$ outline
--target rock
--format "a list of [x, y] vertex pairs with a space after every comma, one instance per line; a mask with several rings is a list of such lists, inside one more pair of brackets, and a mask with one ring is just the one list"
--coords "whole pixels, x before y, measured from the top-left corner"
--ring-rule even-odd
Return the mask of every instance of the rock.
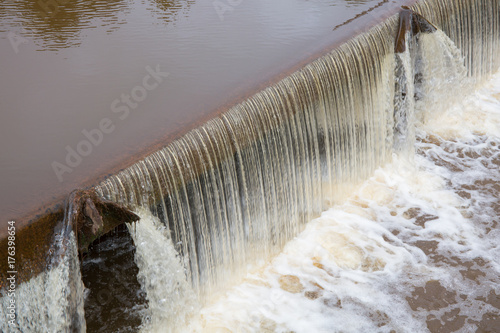
[[139, 220], [139, 217], [126, 208], [119, 205], [113, 202], [101, 199], [93, 189], [87, 190], [76, 190], [71, 193], [68, 199], [67, 208], [67, 217], [74, 230], [78, 240], [78, 248], [81, 253], [87, 252], [88, 246], [96, 239], [111, 231], [120, 224], [127, 222], [134, 222]]

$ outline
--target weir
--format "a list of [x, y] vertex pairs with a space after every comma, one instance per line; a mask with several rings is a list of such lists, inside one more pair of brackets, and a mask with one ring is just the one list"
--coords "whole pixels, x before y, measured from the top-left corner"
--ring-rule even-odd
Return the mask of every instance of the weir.
[[[197, 309], [230, 284], [242, 278], [250, 265], [273, 257], [313, 219], [326, 209], [346, 198], [360, 182], [372, 175], [375, 169], [391, 161], [394, 154], [412, 156], [415, 137], [415, 125], [441, 94], [428, 94], [430, 85], [452, 88], [447, 82], [432, 82], [435, 68], [429, 65], [428, 57], [442, 58], [441, 64], [457, 75], [481, 82], [500, 67], [500, 1], [445, 0], [428, 0], [418, 2], [352, 38], [214, 117], [141, 160], [87, 190], [73, 193], [65, 207], [43, 221], [57, 232], [47, 231], [27, 268], [19, 290], [17, 322], [20, 331], [29, 331], [31, 323], [42, 324], [49, 330], [84, 331], [83, 288], [78, 261], [78, 249], [83, 250], [96, 238], [121, 223], [138, 221], [127, 226], [135, 245], [139, 281], [149, 303], [143, 324], [145, 329], [161, 324], [172, 330], [188, 324], [189, 310]], [[424, 49], [420, 40], [436, 34], [443, 38], [434, 44], [444, 48], [437, 50]], [[40, 296], [40, 313], [36, 315], [28, 296], [33, 292], [46, 295], [50, 302]], [[8, 298], [4, 295], [1, 315], [5, 317]], [[20, 309], [32, 309], [23, 316]], [[5, 287], [6, 275], [0, 275]], [[1, 330], [8, 331], [6, 322]]]
[[[186, 260], [188, 278], [199, 295], [205, 289], [214, 290], [227, 280], [231, 271], [241, 272], [246, 264], [258, 258], [267, 258], [275, 254], [289, 240], [301, 230], [304, 223], [316, 216], [338, 198], [344, 195], [343, 191], [365, 178], [378, 166], [389, 160], [392, 146], [391, 132], [393, 127], [391, 112], [394, 87], [392, 72], [393, 65], [393, 40], [386, 39], [391, 23], [374, 29], [369, 35], [359, 37], [280, 82], [254, 96], [116, 176], [111, 177], [96, 188], [102, 197], [134, 209], [141, 208], [152, 212], [167, 227], [178, 252]], [[379, 43], [373, 50], [368, 36], [376, 38]], [[371, 56], [365, 53], [370, 48]]]

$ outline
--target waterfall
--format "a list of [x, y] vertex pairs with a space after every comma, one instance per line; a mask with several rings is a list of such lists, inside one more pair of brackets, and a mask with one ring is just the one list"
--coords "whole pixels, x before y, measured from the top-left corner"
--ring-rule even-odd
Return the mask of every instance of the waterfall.
[[[432, 33], [408, 34], [406, 52], [394, 54], [394, 39], [397, 17], [393, 17], [353, 39], [277, 83], [258, 93], [141, 161], [101, 183], [97, 189], [101, 196], [139, 211], [143, 221], [130, 227], [138, 252], [137, 256], [143, 287], [147, 292], [151, 310], [149, 316], [160, 316], [154, 309], [172, 309], [166, 320], [173, 327], [188, 321], [180, 308], [192, 309], [228, 284], [241, 278], [249, 264], [268, 259], [277, 254], [287, 242], [299, 233], [307, 222], [335, 203], [340, 202], [362, 180], [366, 179], [379, 166], [391, 161], [393, 152], [414, 156], [415, 122], [425, 122], [426, 113], [439, 111], [439, 107], [449, 102], [444, 99], [453, 88], [458, 94], [461, 88], [471, 84], [465, 78], [480, 81], [498, 67], [500, 2], [496, 1], [422, 1], [412, 8], [440, 29]], [[180, 306], [162, 303], [178, 302], [181, 291], [187, 295]]]
[[[47, 267], [45, 271], [14, 289], [15, 296], [11, 297], [6, 294], [0, 299], [0, 315], [3, 319], [0, 323], [0, 331], [5, 332], [86, 332], [86, 326], [84, 315], [84, 288], [81, 278], [76, 239], [73, 230], [63, 221], [55, 230], [53, 242], [47, 260]], [[15, 298], [15, 313], [10, 312], [9, 302]]]
[[442, 30], [454, 43], [461, 53], [469, 76], [474, 78], [480, 81], [496, 71], [500, 65], [500, 60], [498, 56], [500, 48], [500, 40], [498, 37], [500, 33], [500, 3], [498, 0], [488, 1], [456, 0], [452, 1], [440, 0], [433, 1], [420, 1], [415, 5], [413, 9]]
[[[260, 267], [280, 253], [286, 244], [304, 230], [306, 224], [334, 205], [340, 203], [380, 167], [395, 160], [411, 163], [415, 155], [415, 140], [432, 119], [439, 119], [442, 110], [452, 108], [469, 90], [487, 79], [500, 65], [500, 0], [422, 0], [410, 8], [438, 28], [432, 32], [416, 32], [411, 27], [404, 32], [404, 51], [395, 53], [395, 41], [398, 31], [398, 15], [391, 17], [231, 108], [117, 174], [111, 176], [94, 188], [100, 197], [130, 208], [142, 219], [127, 226], [135, 246], [135, 261], [139, 270], [137, 278], [147, 295], [148, 307], [144, 311], [142, 329], [172, 331], [189, 325], [193, 315], [228, 286], [240, 281], [251, 268]], [[77, 241], [71, 221], [71, 204], [55, 232], [46, 267], [39, 275], [18, 286], [15, 329], [8, 322], [0, 321], [0, 331], [86, 331], [83, 308], [85, 294], [80, 272]], [[390, 244], [381, 251], [390, 260], [425, 260], [404, 247]], [[9, 300], [2, 289], [0, 315], [7, 319]], [[366, 259], [364, 272], [370, 273], [385, 265]], [[335, 252], [330, 242], [345, 242], [338, 234], [320, 245]], [[337, 251], [335, 260], [350, 265], [348, 256]], [[289, 289], [297, 288], [295, 277], [287, 276], [285, 280]], [[463, 121], [458, 110], [441, 115], [451, 118]], [[365, 240], [362, 236], [346, 227], [353, 236]], [[373, 249], [373, 244], [367, 241], [363, 250]], [[344, 218], [350, 212], [332, 214]], [[497, 148], [496, 140], [485, 141]]]
[[[500, 67], [492, 78], [471, 75], [459, 50], [452, 40], [439, 29], [432, 33], [417, 35], [414, 44], [396, 58], [396, 100], [399, 104], [394, 135], [409, 138], [404, 129], [413, 127], [413, 155], [404, 152], [405, 144], [398, 146], [392, 162], [380, 168], [345, 202], [337, 204], [307, 224], [306, 230], [289, 243], [281, 253], [263, 268], [253, 272], [220, 298], [203, 308], [192, 331], [201, 332], [241, 332], [495, 332], [499, 326], [498, 288], [500, 280], [499, 214], [500, 148]], [[476, 86], [476, 81], [488, 80]]]
[[393, 18], [303, 68], [275, 85], [271, 86], [126, 170], [102, 183], [97, 189], [103, 197], [136, 209], [141, 208], [151, 212], [166, 229], [166, 239], [170, 239], [186, 268], [186, 275], [198, 297], [205, 297], [245, 271], [244, 267], [258, 259], [267, 259], [274, 255], [302, 229], [303, 225], [331, 204], [344, 196], [347, 190], [372, 173], [376, 167], [391, 159], [393, 119], [391, 115], [394, 90], [394, 65], [393, 40], [388, 38], [395, 23]]

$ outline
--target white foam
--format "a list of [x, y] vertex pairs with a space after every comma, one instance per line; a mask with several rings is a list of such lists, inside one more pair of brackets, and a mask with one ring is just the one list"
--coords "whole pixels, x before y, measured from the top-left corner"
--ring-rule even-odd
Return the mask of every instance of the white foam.
[[499, 75], [495, 75], [482, 86], [475, 88], [475, 83], [467, 74], [459, 51], [442, 31], [431, 34], [424, 34], [421, 38], [421, 44], [422, 57], [420, 65], [423, 76], [423, 84], [419, 93], [426, 98], [417, 104], [417, 111], [420, 115], [421, 122], [418, 129], [422, 132], [429, 133], [449, 139], [460, 137], [472, 138], [475, 134], [500, 135], [500, 112], [498, 108], [499, 90]]
[[7, 319], [7, 306], [12, 298], [5, 296], [0, 299], [0, 332], [68, 332], [75, 328], [84, 333], [86, 328], [84, 317], [84, 288], [81, 278], [74, 234], [70, 232], [69, 238], [61, 240], [66, 248], [62, 255], [56, 255], [59, 259], [51, 268], [28, 281], [17, 286], [15, 293], [16, 315], [15, 326], [9, 325]]
[[166, 229], [159, 220], [148, 211], [144, 209], [136, 212], [141, 218], [139, 223], [127, 224], [136, 248], [135, 260], [139, 268], [138, 279], [142, 287], [147, 292], [148, 306], [145, 312], [141, 331], [154, 332], [173, 332], [180, 327], [187, 325], [190, 315], [195, 312], [197, 306], [195, 294], [186, 279], [184, 267], [176, 252]]

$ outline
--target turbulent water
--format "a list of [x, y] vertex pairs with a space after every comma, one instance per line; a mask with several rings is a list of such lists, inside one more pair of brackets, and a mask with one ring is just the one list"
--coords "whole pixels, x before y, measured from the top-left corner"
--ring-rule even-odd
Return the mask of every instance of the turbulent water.
[[[270, 262], [246, 276], [245, 281], [202, 310], [200, 315], [194, 316], [191, 331], [244, 332], [381, 332], [497, 332], [500, 326], [500, 201], [500, 72], [493, 78], [464, 101], [439, 110], [429, 108], [425, 121], [417, 124], [416, 154], [412, 162], [396, 156], [391, 164], [379, 169], [344, 203], [336, 205], [308, 224], [305, 231], [286, 245], [284, 251]], [[448, 92], [464, 93], [457, 89]]]
[[57, 235], [50, 251], [52, 255], [48, 260], [48, 269], [33, 279], [14, 288], [15, 296], [15, 318], [14, 322], [9, 322], [11, 312], [9, 307], [12, 298], [7, 296], [7, 291], [0, 300], [0, 332], [86, 332], [86, 326], [84, 315], [84, 286], [81, 279], [77, 250], [76, 240], [72, 231], [68, 228]]

